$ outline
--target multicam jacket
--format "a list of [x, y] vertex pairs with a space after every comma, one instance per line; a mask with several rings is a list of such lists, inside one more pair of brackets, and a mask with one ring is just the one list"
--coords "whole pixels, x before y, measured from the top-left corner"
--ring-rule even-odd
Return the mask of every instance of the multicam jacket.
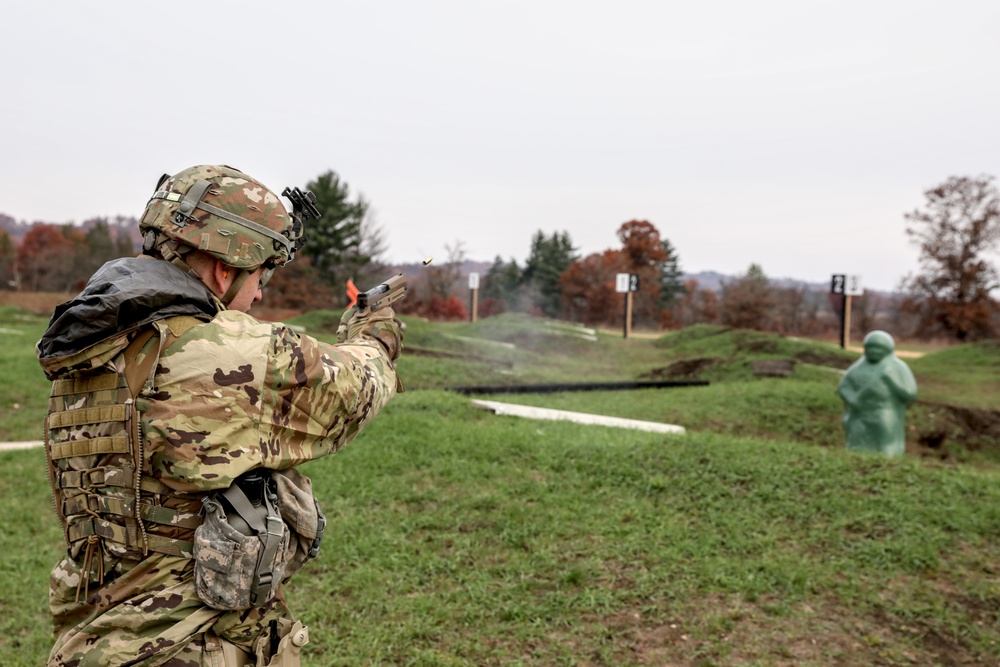
[[[187, 329], [160, 353], [156, 366], [135, 399], [139, 420], [141, 504], [151, 521], [142, 522], [144, 544], [169, 547], [144, 549], [138, 556], [96, 536], [76, 541], [52, 571], [50, 601], [57, 640], [49, 658], [49, 666], [157, 665], [191, 655], [196, 643], [209, 632], [248, 649], [274, 619], [290, 617], [281, 593], [262, 607], [245, 611], [220, 611], [202, 604], [193, 584], [193, 563], [184, 546], [191, 541], [202, 499], [211, 491], [228, 487], [237, 476], [256, 468], [285, 469], [338, 451], [358, 434], [396, 393], [396, 373], [385, 349], [373, 338], [364, 337], [334, 346], [295, 332], [281, 324], [263, 323], [246, 314], [224, 309], [203, 284], [167, 262], [146, 258], [114, 260], [100, 269], [80, 295], [58, 308], [36, 349], [45, 374], [57, 384], [105, 368], [122, 368], [125, 351], [138, 332], [168, 317], [188, 317]], [[101, 466], [78, 457], [55, 460], [53, 485], [82, 486], [81, 475], [92, 479], [96, 472], [76, 473], [71, 466]], [[73, 511], [93, 513], [95, 525], [111, 510], [102, 505]], [[87, 433], [61, 432], [66, 446]], [[114, 484], [110, 471], [100, 485]]]

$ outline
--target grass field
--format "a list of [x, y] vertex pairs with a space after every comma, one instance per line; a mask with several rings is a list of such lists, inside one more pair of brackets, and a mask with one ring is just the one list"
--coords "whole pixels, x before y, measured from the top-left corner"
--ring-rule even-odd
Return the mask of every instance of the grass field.
[[[933, 392], [932, 404], [913, 407], [911, 454], [893, 461], [850, 454], [843, 447], [836, 387], [840, 369], [857, 356], [823, 344], [702, 326], [645, 341], [602, 335], [595, 342], [553, 333], [535, 320], [507, 317], [451, 326], [411, 320], [399, 371], [410, 390], [399, 396], [359, 439], [339, 455], [306, 465], [331, 524], [321, 556], [288, 587], [290, 603], [312, 628], [306, 665], [1000, 665], [1000, 439], [953, 423], [945, 441], [932, 449], [919, 440], [932, 415], [958, 408], [991, 413], [981, 396], [993, 391], [996, 375], [979, 369], [997, 360], [988, 345], [944, 350], [910, 362], [921, 384]], [[48, 651], [47, 578], [61, 548], [39, 449], [0, 454], [0, 505], [9, 521], [0, 535], [0, 647], [4, 665], [37, 665]], [[710, 386], [656, 390], [495, 396], [499, 400], [681, 424], [689, 433], [677, 436], [494, 416], [442, 387], [489, 383], [618, 380], [664, 377], [696, 366]], [[30, 353], [44, 322], [8, 308], [0, 311], [0, 326], [10, 342], [0, 352], [6, 382], [0, 389], [2, 439], [38, 439], [47, 386]], [[788, 378], [756, 377], [749, 362], [762, 358], [795, 359], [795, 372]], [[312, 313], [294, 322], [323, 337], [331, 335], [337, 314]]]

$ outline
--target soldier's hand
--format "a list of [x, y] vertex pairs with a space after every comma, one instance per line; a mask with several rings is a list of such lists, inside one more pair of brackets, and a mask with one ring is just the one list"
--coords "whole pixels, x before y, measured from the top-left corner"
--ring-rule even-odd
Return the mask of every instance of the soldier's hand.
[[336, 333], [336, 338], [338, 343], [346, 342], [348, 335], [348, 324], [352, 317], [357, 313], [357, 306], [353, 306], [345, 311], [340, 320]]
[[347, 339], [352, 340], [362, 336], [372, 337], [379, 341], [387, 351], [392, 361], [397, 358], [402, 348], [404, 326], [396, 317], [391, 307], [386, 307], [374, 312], [367, 312], [360, 316], [355, 312], [348, 322], [347, 329]]

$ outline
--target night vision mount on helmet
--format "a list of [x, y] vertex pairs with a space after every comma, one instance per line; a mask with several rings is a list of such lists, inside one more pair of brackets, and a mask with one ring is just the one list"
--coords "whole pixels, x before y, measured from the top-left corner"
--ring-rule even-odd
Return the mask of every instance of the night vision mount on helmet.
[[144, 238], [143, 253], [158, 255], [194, 274], [182, 257], [193, 249], [202, 251], [230, 266], [240, 270], [240, 274], [222, 300], [226, 305], [233, 299], [248, 275], [262, 266], [261, 287], [265, 284], [273, 269], [290, 261], [305, 242], [304, 225], [306, 219], [321, 217], [312, 192], [286, 188], [282, 194], [291, 200], [293, 207], [290, 215], [278, 196], [252, 177], [228, 165], [202, 165], [183, 170], [173, 176], [163, 175], [138, 224]]

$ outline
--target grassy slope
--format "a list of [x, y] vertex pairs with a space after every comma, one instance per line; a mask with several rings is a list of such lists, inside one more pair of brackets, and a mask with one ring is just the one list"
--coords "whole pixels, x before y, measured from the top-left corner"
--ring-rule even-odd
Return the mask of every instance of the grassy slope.
[[[917, 460], [885, 461], [795, 443], [706, 435], [676, 437], [493, 416], [454, 394], [424, 391], [401, 395], [364, 436], [337, 456], [307, 465], [331, 523], [322, 556], [290, 588], [290, 602], [314, 629], [307, 665], [703, 664], [820, 665], [997, 663], [1000, 547], [994, 537], [1000, 521], [1000, 488], [992, 474], [924, 467]], [[16, 665], [37, 664], [45, 648], [45, 585], [60, 539], [49, 506], [40, 451], [0, 454], [0, 494], [11, 521], [2, 535], [0, 646]]]
[[922, 400], [988, 409], [1000, 410], [1000, 341], [988, 341], [979, 343], [952, 347], [908, 362], [912, 370], [921, 380], [919, 391]]
[[45, 329], [47, 319], [10, 307], [0, 307], [0, 335], [4, 342], [0, 347], [0, 416], [0, 441], [19, 440], [39, 440], [43, 438], [42, 427], [50, 385], [44, 376], [35, 358], [33, 346]]
[[[291, 602], [312, 626], [314, 639], [306, 665], [633, 664], [761, 665], [1000, 664], [999, 488], [991, 468], [927, 466], [917, 457], [888, 461], [850, 455], [840, 447], [835, 372], [799, 363], [792, 379], [754, 379], [747, 360], [764, 356], [832, 355], [834, 366], [856, 358], [832, 348], [751, 333], [695, 328], [651, 342], [603, 337], [595, 344], [546, 335], [520, 318], [500, 318], [466, 326], [410, 322], [406, 343], [416, 348], [477, 356], [476, 361], [413, 355], [400, 360], [400, 370], [410, 387], [483, 382], [633, 379], [681, 358], [716, 357], [711, 387], [635, 392], [609, 392], [502, 398], [571, 409], [685, 423], [690, 435], [675, 437], [492, 416], [456, 394], [417, 390], [401, 395], [358, 441], [340, 455], [307, 465], [332, 524], [322, 555], [291, 587]], [[0, 535], [0, 648], [13, 666], [38, 664], [48, 647], [45, 588], [61, 540], [50, 507], [41, 451], [0, 454], [0, 502], [9, 521]], [[25, 330], [3, 364], [20, 375], [0, 389], [5, 408], [15, 395], [28, 412], [44, 410], [45, 381], [25, 358], [42, 324], [0, 311], [0, 327]], [[914, 370], [947, 383], [962, 364], [953, 362]], [[518, 344], [518, 351], [464, 339], [478, 335]], [[37, 421], [7, 432], [37, 438]], [[312, 314], [335, 325], [335, 315]]]

